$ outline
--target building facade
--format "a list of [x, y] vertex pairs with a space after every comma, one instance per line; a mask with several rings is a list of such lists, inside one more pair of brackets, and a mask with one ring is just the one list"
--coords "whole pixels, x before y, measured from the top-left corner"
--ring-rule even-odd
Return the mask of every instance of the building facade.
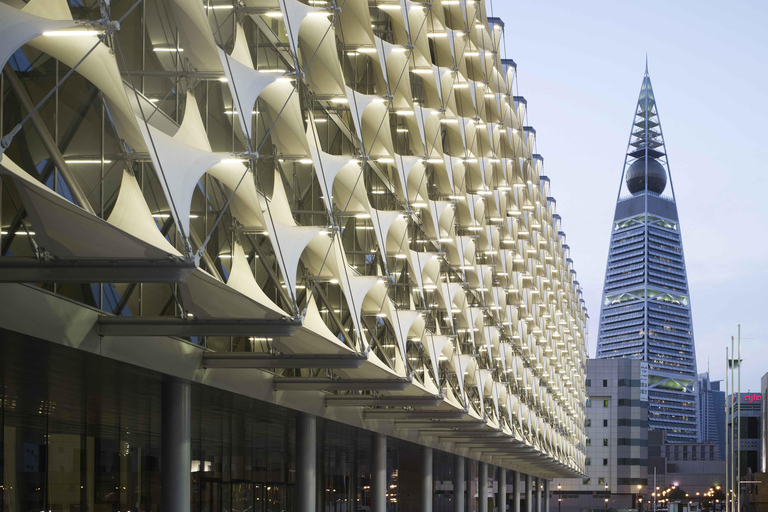
[[[505, 56], [503, 21], [487, 15], [485, 2], [453, 1], [430, 3], [299, 0], [170, 0], [75, 2], [61, 0], [0, 1], [0, 177], [0, 349], [2, 353], [2, 512], [24, 510], [301, 510], [411, 510], [488, 508], [488, 479], [499, 481], [496, 505], [546, 503], [550, 478], [585, 474], [586, 309], [534, 129], [526, 123], [527, 102], [517, 91], [515, 62]], [[434, 501], [434, 480], [453, 484], [442, 502]]]
[[742, 478], [749, 472], [753, 474], [759, 471], [762, 458], [761, 450], [762, 446], [762, 404], [763, 398], [762, 394], [749, 392], [738, 395], [731, 395], [727, 397], [729, 425], [728, 430], [731, 434], [729, 445], [731, 461]]
[[578, 479], [558, 479], [553, 482], [553, 490], [561, 508], [571, 512], [591, 508], [610, 508], [623, 509], [636, 508], [643, 493], [648, 493], [647, 469], [648, 465], [648, 402], [644, 399], [642, 383], [645, 371], [643, 362], [635, 359], [588, 359], [587, 364], [587, 388], [589, 396], [585, 425], [588, 438], [586, 456], [586, 476]]
[[708, 372], [699, 374], [698, 381], [699, 429], [699, 440], [702, 442], [713, 442], [717, 445], [718, 457], [721, 461], [725, 459], [725, 392], [719, 389], [721, 381], [711, 381]]
[[673, 486], [684, 490], [692, 500], [697, 501], [697, 496], [702, 496], [712, 489], [725, 492], [725, 461], [719, 458], [718, 446], [713, 442], [687, 443], [669, 442], [666, 432], [659, 430], [650, 430], [648, 436], [648, 452], [649, 456], [648, 473], [649, 485], [665, 489]]
[[647, 65], [633, 121], [612, 228], [600, 318], [597, 349], [597, 358], [625, 358], [638, 359], [648, 363], [649, 428], [666, 430], [670, 442], [696, 442], [698, 437], [696, 380], [697, 374], [690, 301], [677, 207], [669, 169], [669, 162]]

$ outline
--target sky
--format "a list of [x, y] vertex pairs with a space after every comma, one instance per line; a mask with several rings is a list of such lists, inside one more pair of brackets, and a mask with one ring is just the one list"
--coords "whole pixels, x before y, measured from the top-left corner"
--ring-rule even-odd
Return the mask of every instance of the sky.
[[543, 173], [550, 177], [552, 190], [589, 311], [589, 355], [595, 356], [601, 297], [612, 220], [632, 120], [644, 72], [646, 54], [670, 164], [679, 214], [690, 289], [698, 372], [709, 370], [712, 380], [725, 378], [725, 348], [741, 323], [742, 345], [742, 392], [760, 390], [760, 379], [768, 370], [768, 207], [763, 204], [768, 197], [768, 30], [768, 2], [660, 1], [493, 0], [493, 14], [505, 21], [506, 56], [518, 64], [519, 93], [528, 100], [528, 124], [537, 130], [537, 150], [544, 158]]

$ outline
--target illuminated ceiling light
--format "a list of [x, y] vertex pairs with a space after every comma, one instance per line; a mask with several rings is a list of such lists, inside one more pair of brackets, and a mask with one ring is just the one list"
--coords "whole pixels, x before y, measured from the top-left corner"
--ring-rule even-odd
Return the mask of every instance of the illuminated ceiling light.
[[264, 14], [266, 16], [272, 18], [282, 18], [283, 16], [282, 12], [278, 11], [271, 11], [273, 12], [268, 12]]
[[433, 70], [432, 69], [422, 68], [414, 68], [410, 70], [410, 71], [415, 74], [433, 74]]
[[162, 47], [156, 47], [152, 49], [154, 50], [153, 51], [158, 53], [163, 52], [182, 52], [185, 50], [182, 48]]
[[447, 33], [443, 32], [428, 32], [427, 35], [428, 38], [442, 38], [447, 37]]
[[410, 110], [400, 110], [396, 111], [396, 114], [402, 116], [410, 116], [414, 115], [414, 111]]
[[314, 161], [310, 158], [303, 158], [298, 160], [298, 162], [302, 164], [312, 164], [313, 162]]
[[426, 208], [428, 205], [426, 203], [420, 202], [415, 202], [411, 204], [412, 207], [417, 208]]
[[458, 124], [458, 120], [456, 119], [442, 119], [441, 122], [443, 124]]
[[392, 158], [384, 157], [386, 158], [379, 158], [378, 157], [377, 162], [381, 163], [385, 163], [390, 164], [395, 162], [396, 161]]
[[400, 10], [400, 6], [397, 4], [380, 4], [377, 6], [380, 10], [389, 11], [393, 11]]
[[356, 51], [360, 53], [367, 54], [372, 54], [377, 52], [378, 51], [374, 48], [370, 47], [361, 47], [356, 50]]
[[407, 258], [406, 254], [402, 253], [399, 253], [395, 255], [396, 260], [397, 259], [405, 259]]
[[63, 30], [49, 31], [43, 32], [42, 36], [53, 37], [65, 37], [88, 36], [99, 36], [103, 34], [103, 32], [97, 30], [89, 29], [82, 29], [80, 30]]
[[400, 133], [407, 133], [409, 130], [405, 128], [397, 128], [397, 132]]
[[112, 160], [88, 159], [65, 159], [65, 163], [70, 164], [98, 164], [103, 163], [107, 164], [108, 163], [112, 163]]
[[493, 93], [487, 93], [483, 96], [486, 98], [495, 98], [495, 94]]
[[217, 5], [205, 6], [206, 9], [217, 10], [229, 10], [234, 8], [233, 5], [229, 5], [223, 4], [221, 5]]
[[333, 98], [329, 101], [332, 103], [339, 104], [347, 104], [349, 99], [345, 98], [337, 97], [339, 98]]
[[470, 86], [466, 83], [456, 83], [458, 84], [454, 84], [453, 87], [455, 89], [464, 89], [469, 87]]
[[473, 51], [468, 51], [464, 53], [464, 55], [470, 57], [474, 56], [478, 56], [480, 55], [479, 52]]

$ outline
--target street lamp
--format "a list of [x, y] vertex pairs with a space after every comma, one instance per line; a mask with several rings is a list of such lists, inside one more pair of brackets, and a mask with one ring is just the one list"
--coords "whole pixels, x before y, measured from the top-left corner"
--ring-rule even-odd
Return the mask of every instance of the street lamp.
[[558, 484], [558, 512], [561, 512], [561, 510], [562, 496], [560, 492], [561, 490], [561, 484]]

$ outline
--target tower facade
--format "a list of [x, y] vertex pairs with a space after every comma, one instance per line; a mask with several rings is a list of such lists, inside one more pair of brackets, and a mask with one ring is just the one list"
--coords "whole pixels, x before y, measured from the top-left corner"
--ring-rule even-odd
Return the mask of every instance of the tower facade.
[[676, 203], [662, 130], [647, 65], [632, 125], [613, 222], [601, 309], [597, 353], [597, 358], [630, 358], [645, 361], [648, 371], [648, 428], [666, 430], [668, 440], [674, 442], [696, 442], [698, 432], [696, 383], [697, 379], [695, 352], [688, 284]]

